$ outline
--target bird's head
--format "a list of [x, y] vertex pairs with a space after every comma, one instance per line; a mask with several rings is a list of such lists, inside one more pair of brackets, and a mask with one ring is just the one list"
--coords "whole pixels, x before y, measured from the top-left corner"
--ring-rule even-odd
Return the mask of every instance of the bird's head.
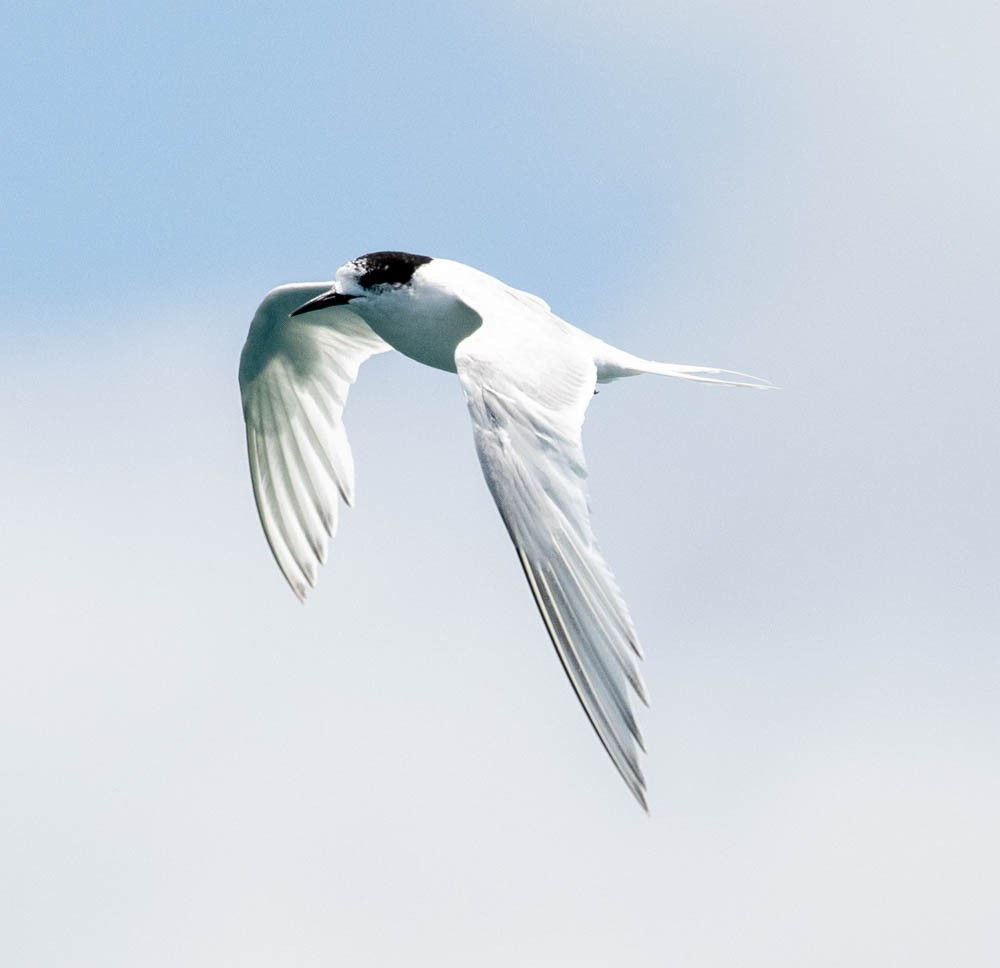
[[293, 316], [333, 306], [355, 304], [351, 307], [364, 315], [363, 307], [389, 294], [396, 294], [410, 287], [416, 270], [431, 261], [431, 257], [396, 251], [381, 251], [360, 256], [337, 270], [332, 288], [307, 302], [292, 312]]

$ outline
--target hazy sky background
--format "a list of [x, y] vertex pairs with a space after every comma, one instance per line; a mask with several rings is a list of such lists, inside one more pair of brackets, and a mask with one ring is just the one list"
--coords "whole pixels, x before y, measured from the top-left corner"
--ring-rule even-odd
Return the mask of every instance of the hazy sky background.
[[[996, 965], [1000, 956], [1000, 740], [997, 393], [1000, 232], [999, 14], [985, 3], [580, 3], [497, 0], [489, 4], [303, 4], [293, 13], [270, 4], [20, 4], [0, 19], [3, 217], [0, 221], [0, 508], [3, 663], [0, 685], [0, 958], [5, 966], [664, 966]], [[458, 381], [391, 355], [367, 364], [347, 410], [359, 488], [310, 604], [299, 607], [270, 557], [251, 502], [236, 381], [237, 358], [256, 302], [278, 282], [328, 278], [347, 258], [382, 247], [456, 257], [540, 295], [568, 320], [640, 355], [748, 370], [780, 383], [781, 393], [744, 393], [645, 377], [601, 390], [586, 427], [595, 527], [640, 628], [653, 707], [643, 715], [652, 816], [638, 810], [575, 704], [481, 479]]]

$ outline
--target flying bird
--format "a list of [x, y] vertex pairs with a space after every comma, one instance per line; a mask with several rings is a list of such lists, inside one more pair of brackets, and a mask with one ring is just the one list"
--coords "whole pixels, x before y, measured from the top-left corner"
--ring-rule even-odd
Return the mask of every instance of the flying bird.
[[264, 532], [281, 572], [300, 600], [314, 584], [337, 526], [339, 498], [350, 506], [354, 499], [354, 466], [342, 416], [350, 388], [367, 358], [394, 349], [420, 363], [457, 374], [465, 394], [482, 471], [509, 535], [550, 639], [583, 708], [612, 761], [641, 806], [648, 810], [638, 749], [645, 750], [630, 698], [630, 689], [645, 705], [649, 702], [637, 664], [642, 655], [630, 614], [592, 533], [581, 434], [585, 413], [598, 384], [646, 373], [730, 386], [767, 388], [767, 381], [722, 369], [648, 361], [607, 344], [562, 320], [537, 296], [516, 289], [483, 272], [448, 259], [385, 250], [361, 256], [338, 269], [333, 283], [297, 283], [274, 288], [257, 307], [241, 357], [239, 375], [253, 493]]

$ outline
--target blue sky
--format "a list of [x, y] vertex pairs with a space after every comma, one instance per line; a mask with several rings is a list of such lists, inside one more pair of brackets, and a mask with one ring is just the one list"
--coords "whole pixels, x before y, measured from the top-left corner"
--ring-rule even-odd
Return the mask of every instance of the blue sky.
[[[844, 4], [825, 12], [790, 3], [575, 4], [504, 2], [487, 5], [220, 6], [32, 5], [3, 14], [3, 217], [0, 221], [0, 395], [5, 671], [0, 680], [0, 921], [4, 965], [609, 965], [996, 964], [998, 773], [996, 353], [1000, 250], [997, 16], [989, 4]], [[310, 604], [298, 607], [270, 559], [251, 504], [236, 386], [237, 357], [255, 304], [276, 283], [324, 277], [357, 253], [394, 247], [458, 258], [541, 295], [572, 322], [642, 356], [744, 369], [780, 383], [781, 393], [749, 394], [642, 378], [602, 389], [586, 424], [595, 527], [640, 628], [653, 707], [643, 715], [652, 816], [638, 812], [575, 706], [481, 479], [457, 382], [388, 356], [367, 365], [347, 411], [359, 489]]]

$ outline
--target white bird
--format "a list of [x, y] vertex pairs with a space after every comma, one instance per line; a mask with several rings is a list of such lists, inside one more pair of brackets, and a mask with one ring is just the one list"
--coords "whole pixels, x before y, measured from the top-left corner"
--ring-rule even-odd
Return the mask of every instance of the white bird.
[[271, 290], [257, 309], [241, 356], [239, 376], [253, 489], [261, 522], [279, 568], [300, 600], [314, 584], [337, 524], [338, 494], [350, 506], [354, 497], [354, 467], [342, 417], [349, 389], [365, 359], [393, 348], [421, 363], [457, 374], [465, 394], [482, 469], [557, 654], [594, 729], [635, 798], [646, 810], [645, 784], [636, 747], [645, 749], [630, 703], [629, 687], [649, 705], [636, 662], [642, 656], [631, 619], [616, 582], [599, 550], [591, 528], [581, 434], [585, 412], [599, 384], [644, 372], [731, 386], [767, 387], [765, 380], [715, 368], [658, 363], [633, 356], [579, 330], [555, 315], [544, 301], [459, 262], [399, 252], [376, 252], [357, 258], [337, 270], [334, 283], [295, 283]]

